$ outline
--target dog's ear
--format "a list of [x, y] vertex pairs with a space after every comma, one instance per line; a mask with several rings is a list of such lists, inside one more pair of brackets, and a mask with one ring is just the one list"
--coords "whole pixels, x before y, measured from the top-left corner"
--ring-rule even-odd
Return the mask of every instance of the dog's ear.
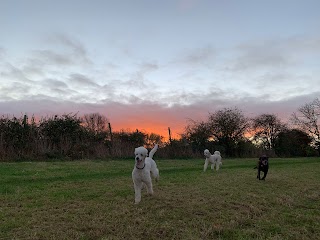
[[142, 147], [139, 147], [135, 148], [134, 154], [137, 155], [135, 154], [139, 154], [140, 150]]
[[146, 149], [144, 149], [144, 154], [147, 158], [148, 154], [148, 150]]
[[134, 155], [138, 154], [137, 153], [137, 148], [135, 148]]

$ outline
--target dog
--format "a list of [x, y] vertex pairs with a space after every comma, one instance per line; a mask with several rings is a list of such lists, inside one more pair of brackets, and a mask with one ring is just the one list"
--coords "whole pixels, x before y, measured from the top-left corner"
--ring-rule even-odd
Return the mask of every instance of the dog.
[[204, 172], [205, 172], [207, 168], [209, 163], [211, 163], [211, 169], [214, 170], [214, 165], [216, 168], [216, 170], [217, 172], [222, 164], [222, 160], [221, 155], [219, 151], [215, 151], [213, 155], [211, 155], [210, 151], [207, 149], [205, 149], [204, 152], [204, 156], [206, 157], [204, 167]]
[[146, 187], [149, 195], [153, 195], [153, 188], [151, 176], [155, 178], [156, 181], [160, 180], [159, 179], [159, 170], [158, 170], [156, 162], [153, 160], [153, 156], [155, 152], [156, 152], [158, 148], [158, 144], [155, 144], [154, 148], [150, 151], [149, 156], [148, 155], [148, 151], [146, 148], [142, 147], [135, 148], [135, 164], [134, 168], [132, 172], [132, 177], [134, 186], [135, 194], [135, 204], [138, 204], [141, 200], [141, 191], [145, 185]]
[[[259, 157], [259, 159], [257, 163], [257, 166], [254, 168], [257, 169], [257, 179], [261, 180], [265, 180], [266, 177], [268, 172], [269, 166], [269, 159], [266, 155], [262, 155], [264, 156]], [[263, 172], [264, 174], [262, 178], [261, 179], [260, 173]]]

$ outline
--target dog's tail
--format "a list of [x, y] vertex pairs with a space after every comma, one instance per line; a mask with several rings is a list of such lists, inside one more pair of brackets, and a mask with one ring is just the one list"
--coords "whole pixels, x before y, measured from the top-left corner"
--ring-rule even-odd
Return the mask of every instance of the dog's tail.
[[149, 156], [151, 158], [153, 158], [154, 153], [156, 152], [158, 148], [158, 144], [155, 144], [154, 148], [150, 151]]

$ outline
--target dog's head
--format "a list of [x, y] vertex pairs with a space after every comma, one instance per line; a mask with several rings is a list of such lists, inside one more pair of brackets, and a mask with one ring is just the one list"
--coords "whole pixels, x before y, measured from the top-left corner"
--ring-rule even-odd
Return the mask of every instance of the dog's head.
[[259, 159], [260, 166], [261, 165], [268, 165], [268, 157], [266, 155], [262, 155]]
[[209, 158], [211, 155], [210, 151], [207, 149], [205, 149], [204, 152], [204, 156], [207, 158]]
[[135, 156], [135, 160], [137, 165], [138, 165], [143, 162], [148, 155], [148, 150], [146, 148], [142, 147], [137, 147], [139, 148], [135, 148], [135, 153], [134, 151]]

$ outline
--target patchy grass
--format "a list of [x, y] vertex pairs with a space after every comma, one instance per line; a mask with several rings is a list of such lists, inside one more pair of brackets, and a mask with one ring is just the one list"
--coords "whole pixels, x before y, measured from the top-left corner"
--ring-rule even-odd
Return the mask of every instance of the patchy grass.
[[255, 159], [227, 159], [219, 172], [202, 172], [204, 160], [157, 160], [160, 171], [160, 182], [154, 184], [155, 195], [151, 197], [144, 192], [141, 203], [134, 206], [134, 194], [131, 177], [133, 160], [115, 161], [40, 162], [0, 163], [0, 239], [174, 239], [320, 239], [320, 160], [315, 158], [298, 158], [296, 159], [270, 159], [270, 168], [266, 181], [256, 180]]

